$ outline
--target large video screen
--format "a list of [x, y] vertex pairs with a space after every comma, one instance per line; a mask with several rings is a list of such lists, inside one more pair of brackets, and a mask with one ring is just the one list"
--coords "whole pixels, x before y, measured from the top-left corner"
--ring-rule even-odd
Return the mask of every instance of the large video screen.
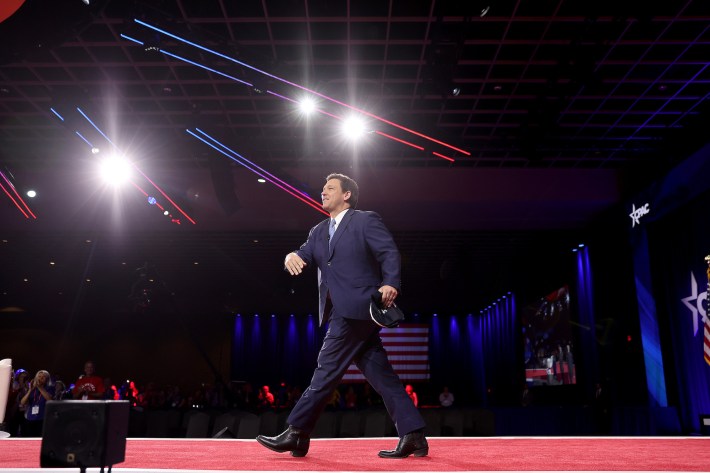
[[570, 315], [570, 293], [569, 286], [565, 285], [523, 307], [521, 318], [524, 344], [525, 368], [526, 383], [530, 386], [576, 384], [576, 372], [574, 360], [575, 349], [573, 345]]

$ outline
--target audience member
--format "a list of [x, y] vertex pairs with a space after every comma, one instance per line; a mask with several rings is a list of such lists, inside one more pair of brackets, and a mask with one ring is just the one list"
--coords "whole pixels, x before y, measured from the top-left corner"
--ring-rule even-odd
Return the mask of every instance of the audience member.
[[601, 382], [597, 382], [595, 386], [595, 394], [593, 406], [596, 425], [596, 433], [599, 435], [607, 435], [611, 433], [612, 429], [612, 424], [610, 400], [609, 394], [607, 389]]
[[156, 383], [151, 381], [147, 383], [145, 390], [140, 397], [139, 404], [143, 407], [154, 409], [158, 409], [163, 408], [166, 402], [165, 392], [158, 387]]
[[57, 400], [57, 401], [61, 400], [70, 399], [72, 398], [71, 391], [66, 387], [65, 383], [61, 380], [56, 380], [54, 388], [54, 395], [53, 400]]
[[260, 410], [265, 409], [270, 409], [274, 404], [274, 395], [270, 391], [269, 385], [265, 385], [260, 388], [258, 396], [258, 407]]
[[331, 394], [329, 399], [325, 407], [325, 409], [330, 411], [339, 410], [341, 406], [341, 395], [340, 390], [336, 387]]
[[289, 393], [290, 389], [285, 381], [280, 381], [279, 388], [275, 396], [275, 401], [274, 406], [279, 409], [288, 409], [292, 407], [290, 400]]
[[352, 384], [350, 384], [347, 389], [345, 395], [345, 408], [351, 410], [355, 410], [358, 406], [358, 397]]
[[181, 391], [179, 386], [174, 385], [172, 386], [168, 386], [166, 390], [167, 391], [166, 400], [166, 407], [170, 408], [181, 409], [185, 408], [186, 404], [185, 399]]
[[527, 382], [524, 382], [522, 388], [521, 399], [520, 399], [522, 408], [523, 407], [528, 407], [532, 402], [532, 395], [529, 389]]
[[418, 397], [411, 384], [407, 384], [405, 387], [405, 390], [407, 394], [410, 398], [414, 404], [415, 407], [418, 407]]
[[442, 391], [439, 395], [439, 402], [442, 407], [449, 407], [453, 404], [454, 400], [454, 396], [449, 390], [448, 386], [444, 386]]
[[44, 370], [40, 370], [36, 374], [31, 383], [30, 388], [20, 400], [20, 406], [26, 406], [25, 415], [26, 422], [22, 426], [22, 437], [40, 437], [42, 433], [46, 401], [53, 400], [54, 392], [54, 388], [48, 384], [50, 380], [50, 374]]
[[257, 405], [258, 397], [254, 395], [254, 390], [253, 386], [250, 382], [246, 382], [243, 387], [242, 391], [243, 397], [243, 404], [246, 409], [251, 411], [255, 409]]
[[20, 401], [29, 390], [30, 386], [28, 379], [28, 374], [25, 369], [20, 368], [15, 371], [14, 378], [10, 391], [7, 407], [6, 416], [7, 430], [11, 436], [17, 436], [21, 431], [22, 425], [26, 422], [24, 417], [27, 405], [21, 405]]
[[72, 392], [74, 399], [91, 400], [98, 400], [103, 399], [105, 390], [104, 386], [103, 379], [95, 374], [95, 365], [93, 361], [89, 360], [84, 364], [84, 374], [79, 377], [76, 382]]
[[139, 392], [136, 386], [134, 381], [128, 380], [121, 386], [120, 394], [122, 398], [129, 401], [130, 405], [134, 407], [138, 405]]
[[293, 407], [298, 401], [302, 395], [303, 394], [302, 390], [299, 386], [295, 385], [290, 388], [290, 389], [288, 393], [289, 403], [289, 409]]
[[363, 387], [363, 398], [365, 407], [377, 407], [383, 405], [383, 401], [381, 397], [372, 387], [367, 381]]

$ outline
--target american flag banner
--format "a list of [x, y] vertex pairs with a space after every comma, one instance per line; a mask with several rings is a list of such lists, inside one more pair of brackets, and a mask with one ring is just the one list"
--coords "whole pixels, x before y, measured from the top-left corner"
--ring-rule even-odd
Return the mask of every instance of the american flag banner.
[[[424, 381], [430, 379], [429, 352], [429, 324], [402, 323], [396, 328], [384, 328], [379, 332], [390, 363], [402, 381]], [[348, 368], [342, 382], [362, 382], [367, 381], [353, 362]]]
[[704, 358], [707, 364], [710, 365], [710, 317], [706, 317], [706, 322], [704, 328]]

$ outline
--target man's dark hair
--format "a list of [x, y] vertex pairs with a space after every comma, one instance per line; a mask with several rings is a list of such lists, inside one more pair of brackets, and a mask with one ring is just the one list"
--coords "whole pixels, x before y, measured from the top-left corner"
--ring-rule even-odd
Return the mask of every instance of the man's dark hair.
[[340, 181], [343, 193], [350, 191], [351, 195], [347, 201], [350, 205], [351, 208], [355, 209], [357, 206], [359, 195], [359, 188], [357, 182], [348, 176], [342, 174], [336, 173], [332, 173], [326, 177], [326, 181], [333, 179], [336, 179]]

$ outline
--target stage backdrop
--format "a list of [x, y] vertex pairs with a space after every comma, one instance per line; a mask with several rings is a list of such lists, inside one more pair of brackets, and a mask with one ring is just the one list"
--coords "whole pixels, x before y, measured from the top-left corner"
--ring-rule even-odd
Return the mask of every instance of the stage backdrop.
[[[392, 362], [404, 382], [420, 386], [433, 395], [419, 400], [425, 403], [438, 403], [438, 394], [445, 385], [455, 394], [457, 404], [482, 406], [491, 403], [516, 402], [523, 376], [519, 355], [519, 337], [514, 294], [508, 293], [485, 309], [475, 313], [449, 314], [409, 314], [406, 322], [396, 329], [384, 329], [381, 333]], [[273, 387], [278, 383], [284, 382], [305, 388], [312, 375], [325, 330], [318, 327], [317, 317], [312, 314], [235, 314], [232, 338], [231, 379], [251, 382], [255, 385], [267, 384]], [[358, 376], [354, 368], [343, 382], [353, 382]]]
[[667, 381], [669, 385], [674, 381], [677, 385], [677, 399], [684, 426], [691, 426], [696, 432], [699, 428], [699, 414], [710, 415], [710, 359], [703, 350], [710, 345], [710, 324], [707, 312], [707, 265], [704, 259], [710, 252], [710, 193], [706, 193], [689, 204], [659, 220], [648, 225], [649, 245], [654, 292], [657, 300], [661, 333], [669, 333], [672, 357], [668, 357], [671, 365], [668, 369]]

